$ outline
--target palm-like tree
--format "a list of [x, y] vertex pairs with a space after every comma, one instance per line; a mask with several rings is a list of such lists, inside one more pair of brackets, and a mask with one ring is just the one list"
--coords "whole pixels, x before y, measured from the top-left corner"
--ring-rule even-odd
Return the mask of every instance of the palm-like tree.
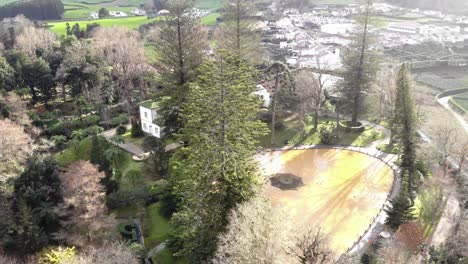
[[271, 109], [272, 114], [271, 127], [271, 133], [270, 144], [273, 146], [275, 142], [275, 133], [276, 117], [277, 107], [278, 95], [282, 92], [283, 88], [288, 86], [291, 87], [292, 83], [291, 73], [287, 65], [281, 62], [274, 62], [268, 69], [267, 67], [266, 73], [269, 77], [274, 79], [275, 83], [273, 93], [273, 98]]
[[103, 128], [99, 126], [93, 125], [95, 126], [92, 126], [86, 129], [87, 134], [91, 136], [96, 136], [104, 131], [104, 128]]
[[74, 150], [77, 151], [78, 143], [82, 140], [87, 137], [87, 132], [85, 130], [81, 129], [73, 131], [71, 136], [72, 138], [72, 142]]
[[117, 145], [125, 143], [125, 139], [123, 137], [119, 135], [117, 135], [113, 136], [113, 137], [109, 139], [109, 142], [113, 143], [113, 144]]
[[124, 157], [124, 153], [119, 148], [115, 146], [111, 146], [111, 147], [107, 149], [104, 153], [105, 157], [111, 162], [114, 168], [118, 167], [118, 164], [120, 160]]
[[85, 112], [88, 108], [88, 103], [85, 97], [81, 95], [80, 95], [74, 100], [74, 104], [79, 113], [79, 117], [81, 122], [83, 121], [82, 117]]
[[88, 133], [83, 129], [79, 129], [74, 131], [73, 131], [71, 136], [73, 140], [81, 141], [82, 140], [87, 137]]
[[52, 136], [51, 139], [54, 143], [57, 149], [60, 149], [62, 152], [63, 147], [67, 141], [67, 138], [65, 136], [61, 135], [54, 135], [56, 136]]

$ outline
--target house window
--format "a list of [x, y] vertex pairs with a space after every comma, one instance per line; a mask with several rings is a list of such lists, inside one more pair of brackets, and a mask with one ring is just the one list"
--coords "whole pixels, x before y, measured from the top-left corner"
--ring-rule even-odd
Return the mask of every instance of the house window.
[[146, 120], [148, 118], [148, 114], [145, 110], [144, 115]]
[[143, 127], [145, 131], [147, 130], [147, 126], [146, 123], [143, 123]]

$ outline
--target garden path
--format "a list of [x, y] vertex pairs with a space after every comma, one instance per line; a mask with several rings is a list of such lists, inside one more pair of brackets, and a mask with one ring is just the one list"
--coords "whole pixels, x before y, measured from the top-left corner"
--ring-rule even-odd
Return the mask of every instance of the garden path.
[[[137, 156], [141, 156], [145, 154], [145, 151], [140, 147], [130, 142], [123, 142], [125, 143], [117, 144], [116, 143], [117, 146], [130, 153]], [[110, 142], [110, 139], [116, 135], [116, 128], [112, 128], [114, 129], [110, 129], [103, 132], [101, 134], [106, 140]]]

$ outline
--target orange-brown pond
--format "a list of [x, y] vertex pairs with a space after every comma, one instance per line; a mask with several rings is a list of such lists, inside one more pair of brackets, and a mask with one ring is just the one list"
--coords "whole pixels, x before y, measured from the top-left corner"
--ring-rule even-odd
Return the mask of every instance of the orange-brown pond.
[[298, 226], [320, 226], [324, 232], [329, 236], [331, 249], [338, 254], [344, 253], [365, 231], [384, 203], [393, 183], [393, 171], [384, 163], [377, 159], [361, 153], [346, 150], [330, 149], [311, 149], [307, 150], [294, 150], [270, 152], [260, 157], [261, 167], [268, 176], [286, 177], [275, 182], [287, 184], [298, 183], [291, 188], [280, 188], [273, 182], [269, 181], [265, 189], [265, 193], [275, 205], [283, 207], [288, 213]]

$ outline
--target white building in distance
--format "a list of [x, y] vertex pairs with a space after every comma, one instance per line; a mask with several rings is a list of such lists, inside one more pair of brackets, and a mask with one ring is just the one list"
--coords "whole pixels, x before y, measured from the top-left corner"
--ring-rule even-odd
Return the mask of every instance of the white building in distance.
[[128, 16], [125, 12], [119, 11], [109, 11], [109, 15], [113, 17], [126, 17]]
[[420, 23], [414, 22], [392, 22], [387, 26], [387, 30], [397, 32], [411, 34], [419, 34], [422, 25]]
[[320, 26], [320, 28], [321, 32], [336, 35], [344, 35], [352, 32], [356, 26], [355, 24], [349, 23], [340, 23], [342, 24], [336, 23], [332, 23], [334, 24], [325, 24]]
[[159, 104], [156, 102], [150, 100], [142, 102], [139, 106], [142, 130], [146, 133], [155, 137], [160, 138], [161, 128], [156, 123], [157, 114], [157, 110], [160, 109]]

